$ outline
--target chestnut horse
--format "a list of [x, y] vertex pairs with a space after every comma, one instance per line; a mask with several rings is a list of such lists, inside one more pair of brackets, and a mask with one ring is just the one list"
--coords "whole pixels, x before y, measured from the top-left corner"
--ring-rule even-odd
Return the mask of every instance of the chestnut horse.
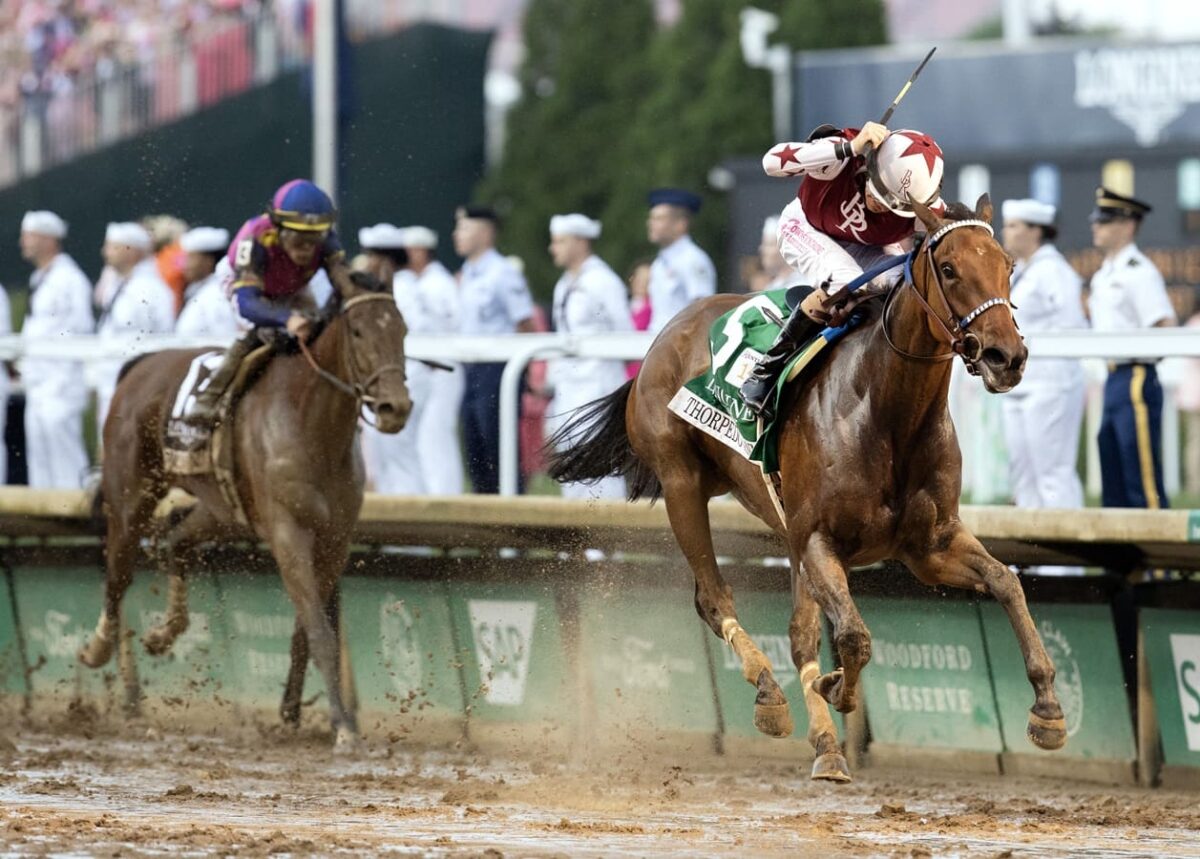
[[[255, 534], [269, 546], [297, 612], [297, 630], [293, 642], [293, 667], [284, 701], [285, 719], [291, 707], [297, 716], [303, 671], [310, 651], [327, 687], [336, 749], [353, 748], [357, 735], [355, 715], [343, 691], [337, 632], [327, 616], [363, 500], [364, 472], [356, 436], [362, 403], [368, 403], [382, 432], [394, 433], [403, 428], [411, 408], [404, 370], [405, 323], [390, 292], [371, 279], [355, 274], [343, 293], [330, 298], [309, 354], [276, 355], [238, 403], [232, 428], [235, 483], [244, 513]], [[143, 641], [150, 654], [163, 654], [188, 626], [185, 578], [179, 558], [215, 533], [233, 533], [236, 516], [211, 474], [183, 476], [165, 473], [163, 451], [164, 430], [180, 387], [198, 350], [169, 350], [137, 358], [124, 367], [104, 429], [104, 453], [100, 492], [107, 521], [106, 578], [103, 607], [96, 631], [78, 655], [81, 662], [96, 669], [109, 661], [117, 641], [121, 600], [131, 580], [141, 540], [150, 535], [156, 505], [173, 485], [183, 488], [198, 500], [185, 517], [160, 536], [159, 549], [168, 569], [169, 589], [165, 621], [145, 633]]]
[[[1036, 746], [1056, 750], [1066, 742], [1065, 722], [1054, 688], [1054, 669], [1028, 611], [1016, 574], [990, 555], [959, 519], [961, 457], [947, 405], [952, 357], [960, 354], [991, 392], [1010, 391], [1022, 378], [1027, 352], [1007, 303], [1012, 262], [991, 234], [992, 205], [985, 194], [974, 211], [956, 203], [944, 219], [914, 204], [929, 237], [910, 257], [910, 279], [890, 293], [876, 318], [845, 339], [804, 384], [791, 384], [779, 407], [780, 513], [757, 465], [672, 414], [666, 406], [681, 385], [710, 368], [709, 329], [716, 319], [746, 299], [724, 294], [698, 301], [677, 315], [653, 343], [637, 377], [606, 398], [585, 407], [561, 433], [586, 441], [551, 458], [551, 475], [562, 481], [593, 480], [613, 473], [628, 476], [630, 497], [664, 497], [672, 530], [695, 576], [695, 605], [700, 616], [740, 657], [744, 676], [756, 689], [755, 725], [766, 734], [785, 737], [793, 729], [789, 710], [768, 659], [739, 625], [731, 592], [716, 564], [707, 507], [711, 497], [730, 493], [786, 541], [790, 558], [793, 612], [789, 626], [792, 657], [802, 681], [815, 761], [811, 777], [842, 781], [850, 778], [827, 703], [844, 713], [857, 708], [859, 674], [871, 656], [871, 637], [848, 591], [846, 568], [891, 559], [902, 561], [923, 583], [969, 588], [992, 594], [1005, 609], [1018, 639], [1035, 696], [1027, 734]], [[830, 618], [839, 669], [822, 676], [819, 669], [820, 609]]]

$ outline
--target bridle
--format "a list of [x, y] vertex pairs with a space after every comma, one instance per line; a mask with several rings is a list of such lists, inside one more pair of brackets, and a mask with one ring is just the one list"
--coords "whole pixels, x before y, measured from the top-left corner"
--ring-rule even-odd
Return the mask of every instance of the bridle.
[[[371, 405], [378, 402], [378, 398], [368, 393], [371, 387], [387, 372], [396, 372], [405, 373], [405, 364], [393, 362], [378, 367], [364, 380], [355, 379], [348, 383], [335, 374], [324, 369], [316, 362], [304, 339], [298, 339], [300, 350], [313, 370], [323, 379], [348, 396], [355, 398], [360, 406], [364, 404]], [[394, 302], [393, 296], [387, 292], [377, 293], [370, 292], [357, 295], [345, 301], [337, 315], [345, 315], [352, 307], [372, 301], [385, 301]], [[345, 337], [343, 348], [350, 352], [348, 362], [351, 375], [357, 377], [358, 367], [352, 351], [351, 337]]]
[[[986, 230], [989, 236], [994, 236], [993, 228], [986, 221], [975, 219], [967, 219], [948, 222], [926, 239], [921, 248], [907, 255], [904, 262], [904, 279], [900, 285], [890, 291], [885, 299], [882, 322], [883, 333], [888, 344], [895, 352], [909, 359], [934, 362], [954, 359], [955, 354], [961, 356], [971, 375], [979, 375], [978, 364], [983, 353], [982, 344], [977, 335], [966, 330], [979, 316], [993, 307], [1002, 306], [1013, 307], [1008, 299], [998, 296], [987, 299], [961, 318], [957, 318], [949, 302], [934, 253], [942, 239], [953, 230], [966, 227], [974, 227]], [[895, 297], [904, 287], [909, 287], [928, 316], [935, 321], [948, 341], [951, 351], [932, 355], [919, 355], [908, 352], [897, 346], [890, 336], [889, 321]], [[934, 289], [946, 311], [945, 318], [938, 313], [915, 286], [913, 263], [918, 254], [924, 255], [927, 268], [932, 272]]]

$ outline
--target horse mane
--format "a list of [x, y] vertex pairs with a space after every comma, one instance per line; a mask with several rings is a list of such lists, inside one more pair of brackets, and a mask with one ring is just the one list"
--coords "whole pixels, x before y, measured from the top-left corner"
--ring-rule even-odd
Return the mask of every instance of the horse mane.
[[946, 205], [944, 216], [946, 220], [954, 221], [969, 220], [976, 219], [978, 216], [974, 210], [964, 203], [960, 202], [951, 202]]
[[[340, 315], [344, 301], [342, 294], [335, 287], [327, 302], [318, 312], [314, 320], [312, 340], [314, 340]], [[387, 292], [390, 286], [369, 273], [361, 271], [350, 272], [350, 279], [354, 286], [363, 291], [371, 293], [380, 293]]]
[[124, 363], [118, 372], [117, 383], [119, 384], [132, 369], [138, 364], [155, 353], [151, 352], [147, 352], [135, 356]]

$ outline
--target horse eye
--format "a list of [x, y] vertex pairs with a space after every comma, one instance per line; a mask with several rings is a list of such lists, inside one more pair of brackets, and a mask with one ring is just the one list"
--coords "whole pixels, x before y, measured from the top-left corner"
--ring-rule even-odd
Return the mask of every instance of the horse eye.
[[953, 278], [955, 274], [954, 268], [949, 264], [943, 264], [941, 267], [942, 274], [948, 278]]
[[352, 328], [351, 331], [353, 337], [358, 338], [362, 336], [360, 329], [356, 328]]

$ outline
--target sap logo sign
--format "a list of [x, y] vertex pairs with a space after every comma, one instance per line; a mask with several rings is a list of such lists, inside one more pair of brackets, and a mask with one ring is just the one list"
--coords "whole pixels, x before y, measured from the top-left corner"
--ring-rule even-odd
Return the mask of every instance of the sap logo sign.
[[535, 625], [537, 605], [535, 601], [468, 600], [468, 611], [474, 642], [479, 674], [486, 688], [485, 699], [489, 704], [504, 706], [520, 706], [524, 700]]
[[1187, 745], [1190, 751], [1200, 751], [1200, 635], [1171, 634], [1170, 640], [1174, 661], [1181, 707], [1181, 711], [1186, 733]]

